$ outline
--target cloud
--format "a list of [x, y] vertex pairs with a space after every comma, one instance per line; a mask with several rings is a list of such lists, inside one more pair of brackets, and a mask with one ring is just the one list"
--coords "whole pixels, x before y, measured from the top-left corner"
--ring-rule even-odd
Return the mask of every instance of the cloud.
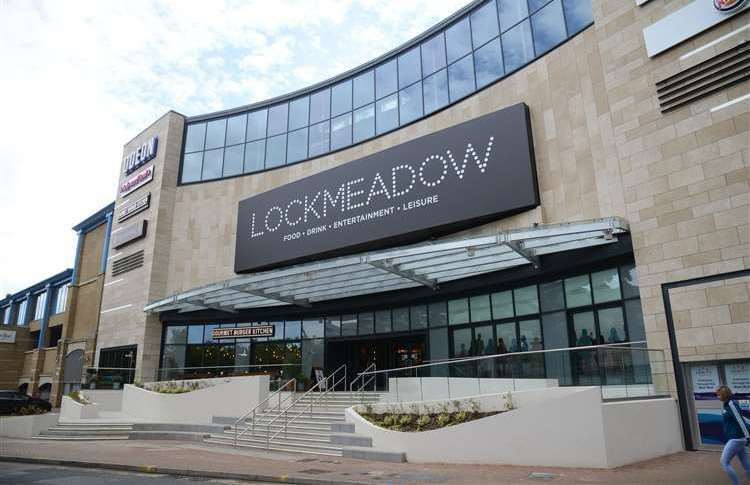
[[114, 199], [123, 144], [170, 108], [190, 116], [244, 105], [296, 90], [341, 73], [384, 53], [459, 9], [465, 1], [414, 0], [409, 2], [364, 0], [269, 1], [240, 1], [133, 0], [126, 2], [77, 1], [61, 2], [30, 2], [22, 0], [0, 0], [0, 110], [0, 295], [22, 289], [73, 264], [75, 236], [70, 228]]

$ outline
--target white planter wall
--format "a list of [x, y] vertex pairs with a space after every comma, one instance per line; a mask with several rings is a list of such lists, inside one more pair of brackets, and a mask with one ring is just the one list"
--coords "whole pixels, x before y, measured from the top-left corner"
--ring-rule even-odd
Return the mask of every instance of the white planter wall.
[[83, 419], [94, 419], [99, 417], [99, 405], [94, 403], [84, 405], [79, 403], [67, 396], [63, 396], [60, 411], [60, 421], [63, 422], [77, 421]]
[[47, 413], [47, 414], [24, 416], [14, 416], [0, 417], [0, 436], [12, 438], [30, 438], [37, 435], [42, 431], [54, 426], [58, 423], [58, 414]]
[[400, 377], [398, 378], [389, 378], [389, 392], [381, 398], [381, 402], [402, 402], [425, 401], [444, 399], [457, 399], [480, 395], [499, 393], [511, 391], [517, 391], [557, 387], [559, 382], [555, 379], [516, 379], [482, 378], [430, 377]]
[[121, 390], [84, 390], [79, 391], [93, 402], [97, 404], [100, 411], [116, 412], [121, 411], [123, 391]]

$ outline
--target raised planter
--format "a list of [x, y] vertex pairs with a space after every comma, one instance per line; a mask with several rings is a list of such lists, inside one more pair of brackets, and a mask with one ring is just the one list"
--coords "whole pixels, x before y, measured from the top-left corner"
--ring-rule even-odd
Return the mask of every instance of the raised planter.
[[8, 416], [0, 417], [0, 436], [14, 438], [30, 438], [51, 427], [55, 426], [58, 422], [59, 414], [47, 413], [46, 414], [23, 416]]
[[83, 419], [93, 419], [99, 417], [99, 405], [95, 403], [85, 404], [77, 402], [68, 396], [63, 396], [60, 411], [60, 421], [64, 422], [73, 421], [77, 421]]

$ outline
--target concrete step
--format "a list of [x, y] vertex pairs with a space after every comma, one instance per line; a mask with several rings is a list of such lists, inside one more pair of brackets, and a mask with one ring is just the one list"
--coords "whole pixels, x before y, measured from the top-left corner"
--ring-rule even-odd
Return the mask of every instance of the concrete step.
[[[332, 444], [328, 436], [316, 437], [294, 436], [289, 434], [285, 437], [283, 432], [271, 440], [272, 443], [284, 444], [288, 446], [333, 448], [340, 449], [342, 445], [336, 444]], [[251, 443], [258, 443], [265, 444], [266, 440], [265, 436], [250, 436], [246, 435], [238, 438], [238, 442]], [[234, 442], [233, 436], [221, 434], [210, 434], [209, 439], [223, 439], [229, 441]]]
[[113, 436], [120, 435], [127, 436], [130, 432], [130, 430], [108, 430], [104, 429], [100, 430], [63, 430], [51, 428], [40, 432], [40, 436], [60, 436], [81, 437], [90, 436], [94, 437], [101, 436]]
[[373, 461], [378, 461], [396, 463], [406, 462], [406, 454], [402, 452], [385, 451], [375, 449], [368, 447], [363, 447], [347, 446], [342, 449], [342, 457], [349, 458]]
[[180, 431], [133, 431], [128, 434], [129, 439], [134, 440], [169, 440], [190, 441], [201, 442], [210, 436], [211, 433]]
[[[285, 433], [282, 426], [277, 428], [272, 428], [268, 434], [272, 435], [279, 431], [282, 431], [280, 436], [284, 435], [305, 438], [319, 438], [328, 440], [330, 436], [330, 431], [322, 430], [311, 430], [304, 428], [296, 428], [288, 427]], [[233, 430], [227, 430], [222, 433], [212, 433], [212, 435], [219, 436], [225, 436], [234, 439], [235, 434]], [[267, 433], [265, 429], [261, 430], [256, 428], [254, 436], [264, 439]], [[245, 432], [243, 430], [239, 430], [238, 437], [241, 433], [241, 437], [253, 437], [252, 429]]]
[[112, 435], [86, 436], [48, 435], [40, 435], [32, 437], [32, 439], [43, 440], [72, 441], [95, 441], [102, 440], [100, 441], [119, 440], [127, 440], [129, 439], [128, 435]]
[[[270, 451], [295, 454], [299, 453], [323, 456], [327, 456], [342, 457], [342, 451], [340, 450], [303, 449], [295, 447], [289, 447], [279, 444], [273, 443], [267, 448], [264, 443], [262, 444], [248, 443], [238, 443], [237, 447], [247, 448]], [[209, 438], [209, 439], [204, 440], [204, 443], [209, 443], [213, 444], [233, 447], [234, 443]]]
[[132, 427], [134, 423], [114, 422], [96, 422], [76, 421], [71, 422], [58, 422], [57, 426], [62, 427], [126, 427]]
[[[324, 440], [282, 439], [280, 436], [275, 439], [270, 441], [270, 447], [279, 448], [283, 448], [288, 451], [331, 453], [340, 454], [343, 446], [332, 444]], [[245, 439], [238, 439], [238, 446], [248, 446], [265, 449], [266, 447], [266, 439], [255, 438]], [[223, 444], [227, 444], [234, 445], [234, 440], [212, 435], [204, 441], [209, 442], [219, 442]]]

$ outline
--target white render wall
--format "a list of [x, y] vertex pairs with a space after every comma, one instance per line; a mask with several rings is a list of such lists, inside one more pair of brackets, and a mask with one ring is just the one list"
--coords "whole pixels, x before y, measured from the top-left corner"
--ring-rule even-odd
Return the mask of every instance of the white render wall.
[[51, 427], [57, 425], [59, 414], [47, 413], [46, 414], [25, 416], [8, 416], [0, 417], [0, 437], [21, 438], [30, 438]]
[[475, 396], [507, 392], [558, 387], [558, 381], [554, 379], [518, 379], [484, 378], [434, 377], [406, 377], [402, 378], [389, 378], [389, 392], [381, 398], [381, 402], [400, 402], [423, 401], [464, 398]]
[[683, 450], [677, 407], [673, 398], [621, 402], [611, 406], [602, 403], [599, 387], [569, 387], [513, 392], [512, 397], [516, 410], [441, 429], [422, 432], [399, 432], [387, 430], [371, 424], [351, 409], [347, 409], [347, 421], [355, 425], [355, 434], [372, 437], [373, 448], [384, 451], [405, 452], [408, 461], [419, 463], [459, 463], [573, 467], [610, 468]]

